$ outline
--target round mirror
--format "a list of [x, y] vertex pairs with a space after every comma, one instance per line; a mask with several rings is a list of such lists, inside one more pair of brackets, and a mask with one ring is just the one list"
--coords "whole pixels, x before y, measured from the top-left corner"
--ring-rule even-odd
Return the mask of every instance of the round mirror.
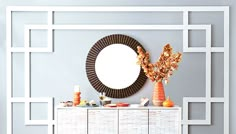
[[137, 56], [136, 52], [134, 50], [127, 46], [122, 44], [111, 44], [111, 45], [104, 48], [98, 55], [96, 59], [95, 66], [95, 71], [100, 81], [109, 88], [118, 89], [126, 88], [131, 85], [135, 82], [139, 75], [140, 70], [140, 66], [136, 64]]
[[113, 34], [115, 35], [110, 35], [103, 38], [96, 42], [89, 52], [87, 57], [86, 64], [86, 70], [87, 76], [92, 86], [99, 92], [105, 92], [108, 97], [117, 98], [122, 98], [130, 96], [137, 92], [144, 84], [147, 78], [141, 69], [139, 65], [136, 64], [137, 60], [137, 45], [142, 47], [140, 43], [134, 39], [128, 36], [119, 34]]

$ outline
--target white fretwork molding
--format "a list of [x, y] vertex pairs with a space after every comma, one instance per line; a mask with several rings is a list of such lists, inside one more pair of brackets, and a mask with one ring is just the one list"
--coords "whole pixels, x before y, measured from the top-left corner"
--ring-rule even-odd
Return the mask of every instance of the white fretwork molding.
[[[229, 7], [225, 6], [185, 6], [159, 7], [155, 6], [149, 7], [142, 6], [136, 7], [127, 7], [101, 6], [97, 7], [91, 6], [72, 7], [66, 6], [61, 7], [49, 6], [44, 7], [40, 6], [12, 6], [7, 8], [6, 16], [7, 14], [7, 59], [7, 134], [12, 134], [12, 103], [25, 103], [25, 125], [48, 125], [48, 134], [53, 134], [53, 125], [55, 125], [53, 118], [53, 97], [39, 98], [32, 98], [30, 95], [30, 57], [30, 53], [45, 52], [53, 52], [53, 30], [61, 29], [91, 30], [179, 30], [183, 31], [183, 51], [196, 53], [201, 52], [206, 52], [206, 85], [205, 89], [206, 95], [203, 97], [183, 97], [183, 118], [182, 122], [183, 128], [183, 134], [188, 134], [188, 125], [211, 125], [211, 102], [224, 103], [224, 134], [229, 134]], [[183, 25], [53, 25], [53, 13], [58, 11], [71, 12], [164, 12], [183, 12]], [[24, 25], [24, 47], [12, 47], [12, 12], [19, 12], [21, 11], [30, 12], [43, 11], [48, 13], [48, 25]], [[189, 12], [202, 12], [200, 11], [214, 12], [218, 12], [220, 11], [224, 13], [224, 47], [211, 47], [211, 24], [197, 25], [190, 25], [188, 21], [189, 19]], [[219, 52], [224, 53], [224, 97], [211, 97], [211, 52]], [[25, 65], [25, 97], [12, 97], [12, 53], [16, 53], [19, 52], [24, 53]], [[46, 48], [30, 48], [30, 30], [37, 30], [39, 29], [43, 29], [48, 31], [48, 44]], [[30, 120], [30, 103], [34, 102], [48, 103], [48, 120]], [[204, 120], [188, 120], [188, 102], [202, 102], [206, 104], [206, 115]], [[189, 30], [204, 30], [206, 34], [206, 47], [189, 47], [188, 45], [189, 33], [188, 35]]]

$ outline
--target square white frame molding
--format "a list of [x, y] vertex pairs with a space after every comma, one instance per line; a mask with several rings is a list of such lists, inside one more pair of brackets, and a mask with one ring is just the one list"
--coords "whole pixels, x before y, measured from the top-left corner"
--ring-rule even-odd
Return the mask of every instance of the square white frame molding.
[[[48, 134], [53, 134], [53, 125], [55, 125], [55, 121], [53, 119], [53, 97], [39, 98], [32, 98], [30, 95], [30, 53], [45, 52], [53, 52], [53, 29], [67, 29], [100, 30], [183, 30], [183, 52], [191, 52], [195, 53], [202, 52], [206, 53], [206, 97], [183, 97], [183, 118], [182, 122], [183, 128], [183, 134], [188, 134], [188, 125], [211, 125], [211, 102], [224, 103], [224, 134], [229, 134], [229, 6], [173, 6], [169, 7], [163, 6], [153, 6], [149, 7], [143, 6], [131, 6], [133, 7], [125, 6], [82, 6], [78, 7], [74, 6], [28, 6], [12, 6], [7, 8], [6, 14], [7, 18], [6, 22], [7, 26], [6, 34], [7, 38], [7, 134], [12, 134], [12, 103], [25, 103], [25, 125], [48, 125]], [[71, 12], [144, 12], [183, 12], [183, 25], [53, 25], [53, 13], [58, 11]], [[188, 19], [189, 15], [189, 12], [202, 12], [200, 11], [214, 12], [218, 12], [220, 11], [224, 13], [224, 47], [211, 47], [211, 25], [189, 25]], [[40, 11], [48, 13], [48, 23], [45, 25], [25, 25], [24, 30], [24, 47], [12, 47], [12, 12], [21, 12], [19, 11], [33, 12]], [[212, 52], [217, 52], [224, 53], [224, 97], [211, 97], [211, 56]], [[25, 97], [12, 97], [12, 53], [16, 53], [21, 51], [25, 55], [24, 59], [25, 65]], [[45, 48], [31, 48], [29, 43], [30, 39], [30, 30], [40, 30], [38, 29], [48, 30], [48, 46]], [[30, 102], [44, 102], [48, 103], [48, 120], [30, 120]], [[188, 120], [188, 102], [204, 102], [206, 105], [206, 116], [204, 120]], [[205, 30], [206, 34], [206, 47], [188, 47], [189, 30]]]

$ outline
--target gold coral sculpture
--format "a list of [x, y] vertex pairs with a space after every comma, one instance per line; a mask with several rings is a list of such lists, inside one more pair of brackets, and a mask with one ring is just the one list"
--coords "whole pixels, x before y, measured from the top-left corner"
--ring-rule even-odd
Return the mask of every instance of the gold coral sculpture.
[[181, 60], [182, 58], [182, 54], [178, 52], [177, 53], [173, 53], [172, 51], [173, 49], [170, 44], [166, 44], [164, 47], [162, 52], [157, 62], [153, 63], [150, 63], [150, 56], [149, 52], [145, 52], [140, 46], [137, 47], [138, 57], [137, 55], [138, 60], [137, 64], [139, 64], [142, 68], [143, 69], [145, 74], [151, 81], [160, 82], [163, 80], [164, 80], [166, 84], [169, 82], [169, 77], [174, 73], [172, 72], [178, 69], [178, 64]]

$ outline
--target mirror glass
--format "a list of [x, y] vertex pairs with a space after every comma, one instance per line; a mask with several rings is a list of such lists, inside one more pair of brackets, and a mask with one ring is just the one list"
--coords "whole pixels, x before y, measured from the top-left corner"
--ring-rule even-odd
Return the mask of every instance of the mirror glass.
[[140, 71], [140, 66], [136, 64], [137, 60], [137, 55], [135, 51], [129, 47], [125, 45], [121, 44], [113, 44], [104, 48], [98, 55], [96, 59], [95, 66], [95, 71], [100, 81], [105, 85], [110, 88], [116, 89], [120, 89], [125, 88], [133, 84], [137, 79], [139, 75]]

